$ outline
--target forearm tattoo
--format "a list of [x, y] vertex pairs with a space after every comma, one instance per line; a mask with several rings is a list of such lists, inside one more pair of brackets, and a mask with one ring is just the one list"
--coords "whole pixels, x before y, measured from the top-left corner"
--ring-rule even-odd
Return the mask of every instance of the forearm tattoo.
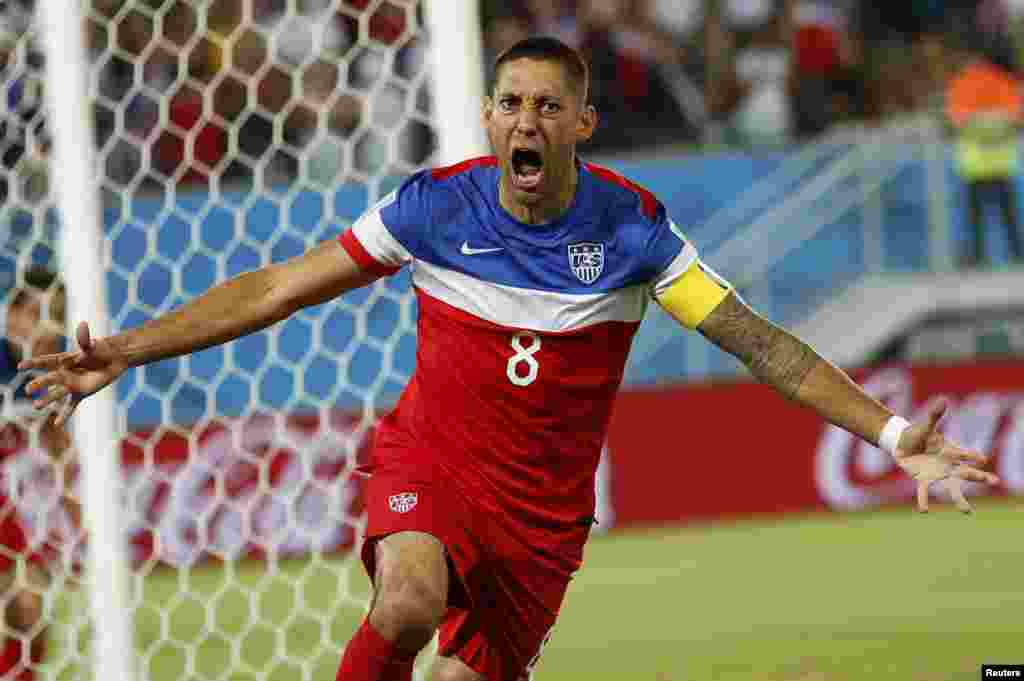
[[710, 341], [736, 357], [760, 380], [774, 387], [789, 398], [795, 397], [806, 376], [820, 359], [819, 355], [804, 342], [754, 312], [736, 297], [735, 293], [731, 293], [701, 324], [698, 330]]

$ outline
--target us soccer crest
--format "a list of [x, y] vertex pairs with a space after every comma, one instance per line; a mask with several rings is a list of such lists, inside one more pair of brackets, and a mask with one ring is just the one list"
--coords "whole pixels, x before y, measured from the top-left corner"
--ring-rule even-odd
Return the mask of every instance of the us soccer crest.
[[571, 268], [574, 274], [585, 284], [591, 284], [600, 276], [604, 266], [604, 243], [582, 242], [568, 246], [568, 255]]
[[398, 513], [406, 513], [410, 511], [417, 505], [418, 499], [417, 493], [411, 492], [402, 493], [388, 496], [389, 507], [391, 511]]

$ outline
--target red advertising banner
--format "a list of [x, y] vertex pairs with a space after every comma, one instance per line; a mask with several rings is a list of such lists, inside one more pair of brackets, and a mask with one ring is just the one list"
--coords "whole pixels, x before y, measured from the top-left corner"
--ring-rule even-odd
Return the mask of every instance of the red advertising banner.
[[[617, 526], [661, 524], [761, 513], [778, 513], [822, 509], [849, 510], [890, 503], [911, 503], [914, 487], [888, 455], [840, 429], [823, 422], [815, 413], [792, 404], [763, 384], [737, 382], [627, 392], [619, 396], [609, 435], [611, 501]], [[949, 405], [942, 429], [961, 444], [993, 455], [992, 469], [1004, 482], [994, 493], [1024, 494], [1024, 362], [987, 362], [953, 367], [890, 367], [853, 374], [867, 391], [907, 418], [919, 419], [935, 400], [945, 399]], [[970, 483], [967, 495], [993, 493], [990, 489]]]
[[[669, 524], [754, 514], [857, 509], [891, 503], [912, 503], [913, 484], [885, 454], [756, 383], [736, 382], [623, 392], [617, 403], [597, 487], [599, 531], [641, 525]], [[319, 418], [261, 414], [243, 419], [131, 433], [122, 446], [128, 528], [133, 562], [185, 566], [204, 560], [345, 550], [353, 545], [362, 512], [362, 478], [354, 472], [369, 438], [348, 413], [335, 412]], [[994, 493], [1024, 494], [1024, 363], [995, 362], [953, 367], [883, 368], [854, 374], [867, 391], [901, 414], [917, 419], [939, 398], [950, 404], [943, 430], [962, 444], [994, 455], [991, 468], [1004, 482]], [[27, 444], [23, 430], [0, 430], [0, 506], [12, 505], [35, 553], [57, 548], [66, 560], [78, 561], [82, 548], [61, 497], [54, 465], [44, 452]], [[968, 495], [993, 493], [978, 485], [968, 485]]]

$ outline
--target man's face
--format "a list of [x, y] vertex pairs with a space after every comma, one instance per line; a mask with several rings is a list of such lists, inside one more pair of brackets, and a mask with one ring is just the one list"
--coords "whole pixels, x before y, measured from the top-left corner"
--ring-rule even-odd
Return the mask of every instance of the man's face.
[[565, 188], [573, 170], [576, 144], [592, 136], [596, 120], [593, 108], [582, 105], [579, 92], [570, 85], [567, 72], [559, 62], [523, 58], [503, 64], [492, 97], [485, 102], [483, 117], [494, 152], [499, 160], [504, 184], [513, 201], [533, 205], [558, 196]]

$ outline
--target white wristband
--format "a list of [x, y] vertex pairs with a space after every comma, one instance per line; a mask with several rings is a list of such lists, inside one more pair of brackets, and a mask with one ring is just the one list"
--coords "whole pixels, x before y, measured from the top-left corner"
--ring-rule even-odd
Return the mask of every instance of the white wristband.
[[910, 422], [900, 416], [893, 415], [886, 423], [879, 437], [879, 448], [894, 456], [901, 436], [904, 430], [910, 426]]

